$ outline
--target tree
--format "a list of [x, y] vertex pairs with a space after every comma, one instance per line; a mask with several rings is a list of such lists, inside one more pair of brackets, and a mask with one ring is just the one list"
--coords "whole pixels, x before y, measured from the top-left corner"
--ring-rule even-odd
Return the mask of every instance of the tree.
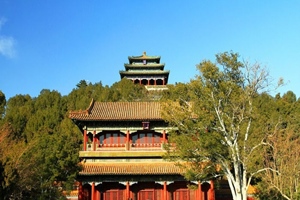
[[[298, 148], [300, 144], [300, 137], [299, 133], [300, 127], [299, 119], [300, 109], [300, 102], [296, 101], [296, 96], [293, 92], [289, 91], [281, 97], [276, 98], [276, 110], [275, 114], [277, 120], [272, 120], [276, 122], [276, 127], [266, 140], [270, 145], [265, 148], [264, 157], [264, 165], [269, 168], [276, 169], [276, 171], [266, 171], [262, 177], [262, 178], [266, 192], [268, 192], [276, 190], [278, 194], [276, 195], [288, 200], [295, 199], [300, 199], [300, 153]], [[271, 116], [270, 119], [275, 118]]]
[[260, 93], [268, 87], [269, 80], [267, 71], [258, 64], [251, 65], [246, 62], [241, 62], [237, 53], [227, 52], [216, 55], [216, 63], [205, 60], [196, 66], [201, 73], [197, 77], [188, 84], [190, 100], [185, 102], [185, 98], [180, 98], [176, 103], [168, 101], [164, 107], [164, 118], [173, 126], [178, 127], [179, 134], [176, 133], [171, 135], [170, 142], [176, 144], [175, 147], [167, 146], [168, 154], [168, 158], [179, 161], [180, 163], [187, 162], [187, 164], [182, 164], [187, 170], [186, 177], [189, 179], [202, 181], [224, 175], [227, 179], [234, 200], [247, 200], [247, 190], [253, 177], [258, 173], [268, 169], [262, 168], [257, 156], [258, 152], [262, 152], [265, 141], [266, 135], [264, 130], [265, 126], [259, 126], [259, 113], [254, 104]]
[[53, 133], [57, 131], [56, 128], [59, 124], [63, 118], [65, 113], [66, 113], [66, 109], [64, 105], [63, 104], [61, 96], [57, 91], [51, 91], [45, 89], [41, 91], [39, 96], [35, 99], [34, 104], [34, 112], [29, 119], [27, 123], [25, 131], [27, 138], [33, 137], [36, 134], [38, 134]]
[[10, 134], [11, 137], [16, 138], [23, 137], [24, 135], [24, 131], [26, 127], [28, 121], [32, 114], [34, 109], [33, 106], [33, 99], [28, 95], [16, 95], [16, 96], [9, 99], [7, 103], [6, 113], [4, 121], [12, 126], [13, 134]]
[[76, 84], [77, 88], [82, 88], [87, 86], [88, 85], [86, 81], [87, 80], [80, 80], [80, 81], [77, 85]]
[[168, 90], [162, 91], [163, 95], [161, 99], [161, 101], [172, 100], [181, 99], [183, 101], [190, 101], [191, 98], [189, 92], [188, 94], [189, 89], [190, 89], [188, 85], [183, 83], [175, 83], [175, 85], [168, 85]]
[[300, 157], [300, 153], [298, 148], [300, 144], [300, 137], [295, 135], [294, 130], [287, 130], [283, 132], [281, 131], [275, 131], [273, 135], [268, 140], [272, 146], [272, 148], [265, 151], [265, 165], [270, 168], [276, 169], [278, 171], [267, 171], [262, 178], [264, 182], [268, 187], [268, 191], [277, 190], [281, 196], [288, 200], [299, 199], [300, 195], [299, 191], [300, 187], [300, 162], [299, 164]]
[[81, 143], [81, 134], [73, 123], [67, 118], [67, 107], [66, 98], [62, 98], [59, 92], [44, 89], [37, 98], [32, 99], [27, 95], [18, 95], [9, 100], [3, 124], [0, 129], [0, 178], [1, 183], [0, 192], [4, 199], [57, 199], [62, 196], [62, 190], [70, 189], [79, 170], [78, 161], [79, 163], [78, 153]]
[[111, 97], [110, 101], [140, 101], [146, 98], [146, 92], [147, 92], [144, 86], [143, 85], [135, 84], [129, 79], [124, 78], [120, 81], [115, 83], [111, 86]]
[[3, 117], [5, 111], [6, 99], [4, 93], [2, 93], [1, 89], [0, 92], [0, 120], [4, 118]]

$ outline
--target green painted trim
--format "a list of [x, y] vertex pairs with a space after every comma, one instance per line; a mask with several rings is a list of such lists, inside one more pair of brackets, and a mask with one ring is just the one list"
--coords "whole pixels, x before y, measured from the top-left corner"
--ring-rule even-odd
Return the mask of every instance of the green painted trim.
[[149, 70], [149, 71], [144, 70], [146, 71], [141, 70], [138, 70], [134, 71], [120, 71], [118, 72], [122, 75], [135, 75], [144, 74], [151, 75], [151, 74], [155, 75], [166, 74], [168, 75], [170, 72], [169, 70], [163, 71], [153, 71]]

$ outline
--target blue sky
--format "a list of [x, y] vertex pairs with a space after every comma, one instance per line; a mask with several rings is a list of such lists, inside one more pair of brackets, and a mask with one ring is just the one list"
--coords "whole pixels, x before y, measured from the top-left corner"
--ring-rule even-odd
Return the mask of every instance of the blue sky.
[[300, 1], [255, 1], [205, 0], [197, 1], [155, 0], [151, 1], [121, 0], [84, 1], [58, 0], [30, 0], [26, 1], [18, 0], [0, 0], [0, 90], [5, 94], [7, 99], [18, 94], [28, 94], [33, 97], [37, 97], [42, 89], [58, 90], [63, 96], [69, 94], [79, 81], [84, 79], [92, 83], [101, 82], [105, 85], [110, 85], [120, 80], [119, 71], [124, 69], [124, 63], [128, 63], [128, 56], [137, 56], [146, 51], [148, 55], [161, 55], [161, 62], [166, 64], [165, 69], [171, 71], [168, 83], [187, 82], [197, 74], [196, 65], [205, 59], [213, 60], [216, 53], [227, 51], [238, 52], [243, 59], [259, 63], [268, 68], [275, 81], [280, 77], [284, 78], [287, 85], [274, 93], [292, 90], [299, 98], [300, 72]]

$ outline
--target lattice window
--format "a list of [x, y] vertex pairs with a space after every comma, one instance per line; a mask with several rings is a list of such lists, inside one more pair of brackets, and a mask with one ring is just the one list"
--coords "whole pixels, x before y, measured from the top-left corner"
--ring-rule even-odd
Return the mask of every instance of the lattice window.
[[139, 191], [139, 199], [144, 200], [153, 200], [154, 198], [154, 190], [141, 190], [143, 191]]
[[104, 195], [104, 199], [107, 200], [123, 200], [124, 198], [124, 192], [121, 190], [109, 190], [105, 192]]
[[174, 193], [174, 198], [172, 199], [177, 200], [189, 200], [190, 198], [189, 194], [189, 190], [187, 189], [178, 189], [180, 190], [176, 190]]
[[133, 146], [148, 147], [159, 147], [161, 143], [161, 135], [159, 133], [151, 132], [153, 133], [148, 133], [142, 132], [144, 133], [138, 133], [133, 135], [132, 138], [132, 142]]
[[125, 145], [126, 139], [125, 135], [123, 133], [119, 132], [117, 133], [104, 133], [99, 136], [99, 145], [102, 146], [120, 146]]

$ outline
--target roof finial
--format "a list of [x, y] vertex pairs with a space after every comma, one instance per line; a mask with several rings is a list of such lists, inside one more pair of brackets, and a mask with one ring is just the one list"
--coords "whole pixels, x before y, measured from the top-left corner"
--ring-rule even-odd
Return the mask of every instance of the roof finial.
[[144, 51], [143, 54], [143, 56], [146, 56], [146, 51]]

